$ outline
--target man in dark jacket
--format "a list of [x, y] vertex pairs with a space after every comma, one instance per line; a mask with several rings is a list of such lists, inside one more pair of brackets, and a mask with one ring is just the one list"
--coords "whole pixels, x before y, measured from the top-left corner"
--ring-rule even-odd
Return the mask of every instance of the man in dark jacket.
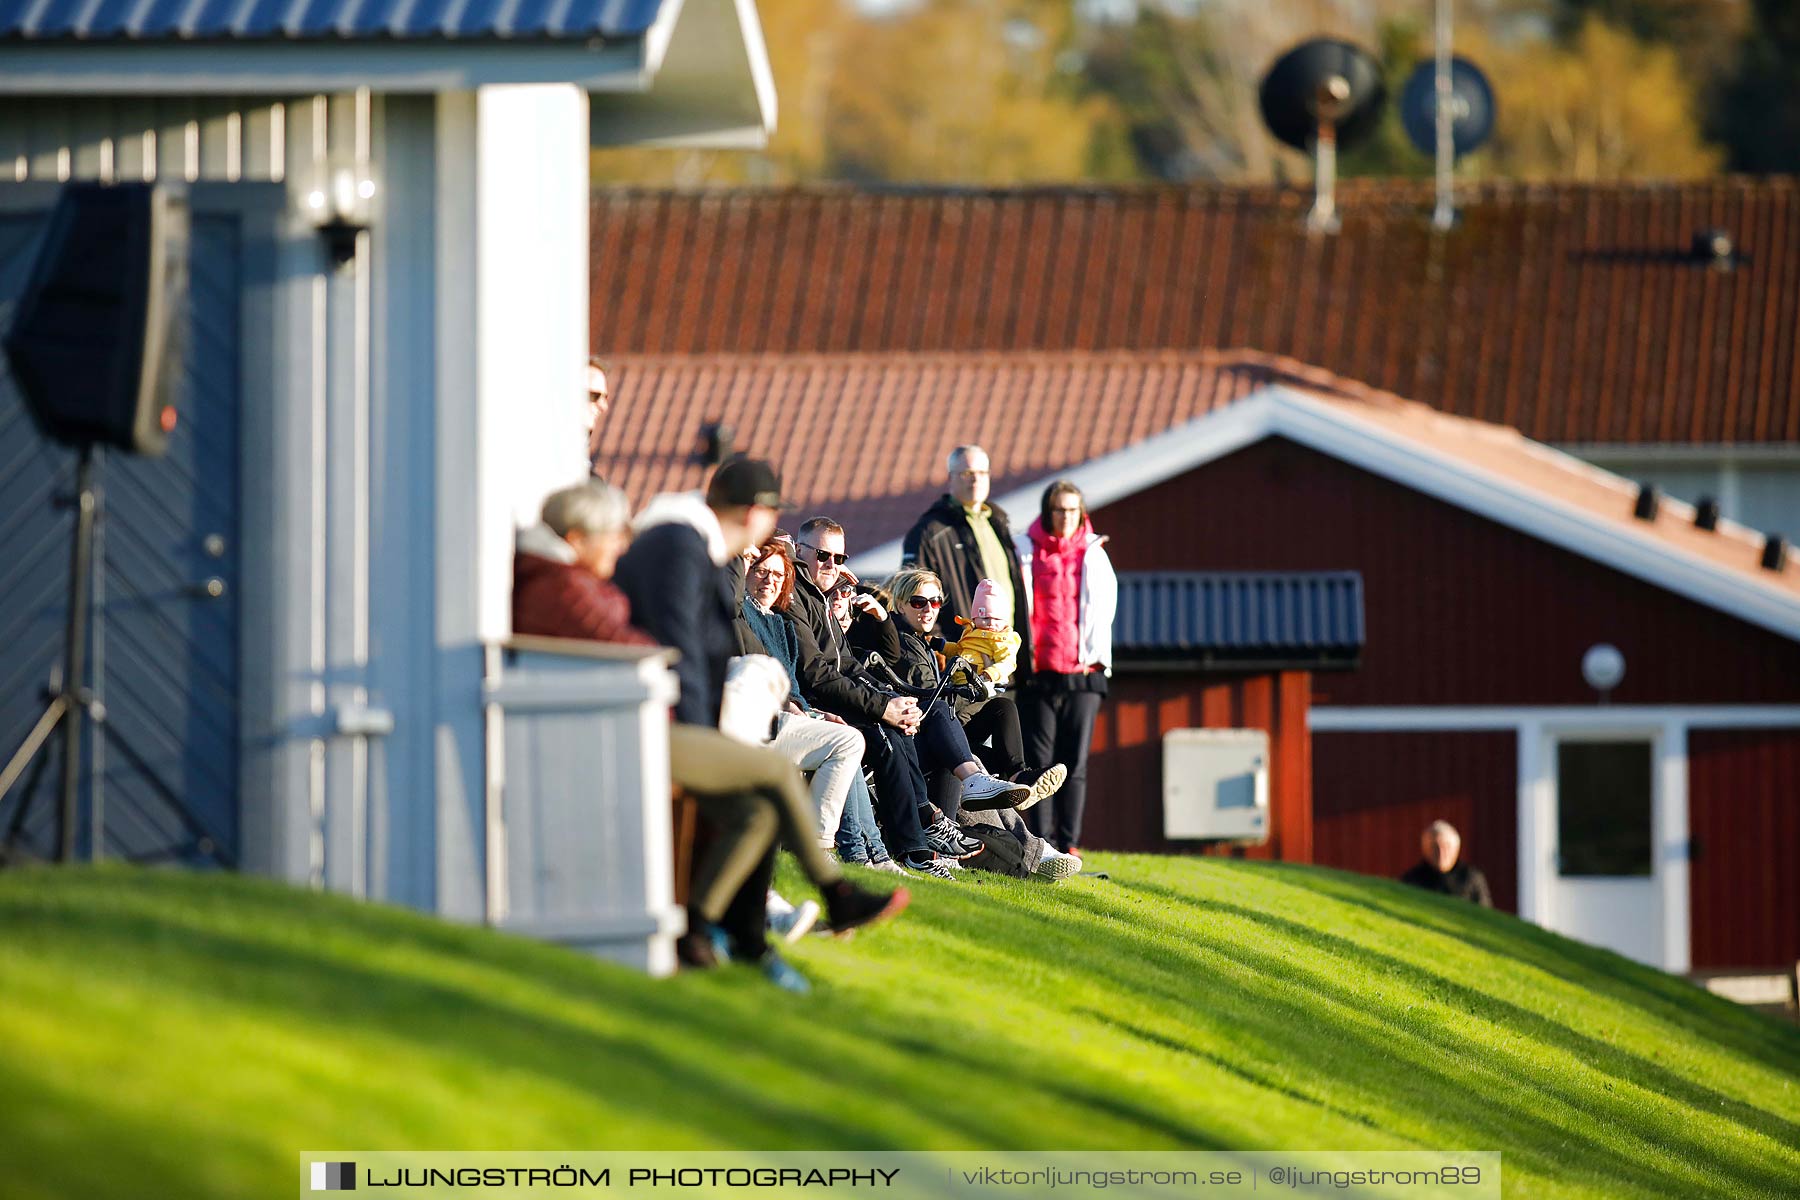
[[[829, 608], [825, 592], [838, 586], [845, 554], [844, 530], [830, 518], [814, 517], [801, 526], [796, 544], [799, 573], [790, 610], [801, 632], [801, 688], [813, 704], [863, 727], [877, 775], [876, 806], [891, 855], [905, 866], [941, 876], [925, 850], [953, 859], [980, 852], [980, 844], [941, 814], [920, 827], [925, 851], [911, 832], [920, 821], [911, 813], [930, 804], [925, 771], [939, 768], [952, 772], [960, 785], [959, 800], [977, 807], [1013, 806], [1030, 797], [1030, 790], [994, 777], [974, 757], [952, 712], [941, 702], [922, 710], [916, 699], [887, 686], [858, 663]], [[890, 650], [889, 661], [897, 660], [901, 643], [894, 617], [865, 594], [855, 597], [856, 620], [872, 627], [874, 644]]]
[[902, 546], [902, 564], [934, 571], [943, 583], [946, 597], [940, 620], [945, 636], [954, 640], [958, 629], [953, 618], [971, 618], [976, 587], [983, 578], [993, 579], [1008, 600], [1016, 632], [1022, 637], [1016, 679], [1031, 675], [1032, 652], [1028, 593], [1006, 512], [988, 503], [991, 484], [989, 457], [981, 447], [970, 445], [956, 447], [948, 457], [949, 491], [927, 510], [906, 534]]
[[694, 869], [690, 886], [689, 929], [677, 943], [678, 955], [691, 966], [714, 964], [712, 927], [726, 920], [735, 956], [755, 961], [780, 985], [804, 991], [804, 981], [766, 946], [763, 901], [772, 874], [774, 845], [783, 836], [822, 895], [832, 927], [845, 930], [896, 913], [909, 901], [905, 888], [883, 897], [852, 885], [817, 846], [811, 794], [797, 768], [776, 750], [736, 742], [717, 731], [726, 666], [735, 649], [736, 596], [727, 568], [733, 557], [770, 536], [780, 504], [780, 479], [766, 461], [736, 458], [717, 468], [705, 495], [660, 496], [639, 517], [637, 539], [618, 564], [616, 578], [646, 632], [682, 653], [676, 668], [681, 690], [670, 732], [671, 780], [694, 797], [716, 835]]
[[1447, 822], [1438, 819], [1425, 829], [1421, 838], [1423, 858], [1401, 876], [1401, 882], [1427, 890], [1459, 897], [1485, 907], [1493, 907], [1490, 891], [1484, 875], [1478, 868], [1457, 861], [1460, 853], [1461, 841], [1458, 831]]

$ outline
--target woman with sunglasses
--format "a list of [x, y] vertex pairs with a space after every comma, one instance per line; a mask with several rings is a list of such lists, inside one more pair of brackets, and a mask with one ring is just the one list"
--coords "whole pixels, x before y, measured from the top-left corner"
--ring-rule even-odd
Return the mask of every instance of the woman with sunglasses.
[[[899, 571], [886, 585], [902, 622], [901, 655], [895, 671], [907, 688], [929, 695], [936, 693], [953, 705], [978, 758], [996, 776], [1030, 788], [1032, 794], [1017, 806], [1020, 812], [1057, 793], [1068, 773], [1060, 763], [1041, 769], [1026, 767], [1020, 723], [1013, 701], [1004, 695], [987, 698], [971, 690], [959, 692], [946, 680], [933, 641], [946, 594], [939, 576], [931, 571], [916, 568]], [[1012, 833], [1027, 849], [1027, 870], [1051, 878], [1063, 878], [1080, 870], [1079, 858], [1061, 853], [1041, 839], [1030, 835], [1023, 821], [1006, 810], [992, 820], [986, 810], [962, 814], [963, 823], [996, 824]]]
[[[776, 537], [749, 553], [744, 595], [734, 627], [740, 654], [765, 654], [777, 660], [787, 672], [790, 690], [771, 745], [811, 775], [812, 796], [818, 811], [818, 841], [821, 849], [846, 849], [850, 843], [842, 834], [846, 811], [852, 812], [850, 832], [860, 832], [862, 814], [872, 814], [871, 802], [861, 768], [865, 745], [862, 734], [841, 720], [814, 709], [803, 696], [798, 681], [800, 640], [789, 613], [796, 576], [790, 541]], [[878, 858], [865, 849], [860, 837], [850, 861], [864, 861], [877, 869], [904, 874], [882, 848]]]
[[1086, 765], [1095, 717], [1106, 694], [1112, 656], [1111, 629], [1117, 605], [1117, 581], [1101, 535], [1094, 533], [1080, 488], [1071, 481], [1057, 480], [1043, 494], [1040, 515], [1017, 542], [1029, 607], [1034, 670], [1020, 682], [1019, 705], [1026, 733], [1028, 755], [1035, 761], [1059, 760], [1069, 764], [1069, 776], [1060, 794], [1032, 815], [1033, 829], [1067, 852], [1078, 853], [1086, 795]]

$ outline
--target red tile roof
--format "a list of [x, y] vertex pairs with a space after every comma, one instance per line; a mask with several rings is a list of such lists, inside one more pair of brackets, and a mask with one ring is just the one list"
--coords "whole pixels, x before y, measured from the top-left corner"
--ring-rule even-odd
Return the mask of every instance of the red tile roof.
[[1006, 354], [701, 356], [622, 358], [612, 363], [611, 408], [603, 421], [597, 468], [640, 505], [656, 492], [699, 488], [706, 473], [692, 458], [702, 425], [715, 420], [734, 426], [736, 448], [768, 457], [782, 470], [786, 490], [803, 508], [796, 519], [825, 512], [846, 525], [853, 551], [898, 537], [945, 488], [947, 453], [958, 444], [980, 443], [992, 456], [995, 495], [1129, 445], [1229, 403], [1276, 379], [1300, 380], [1306, 369], [1252, 355], [1129, 353], [1103, 354]]
[[1594, 516], [1628, 537], [1648, 537], [1666, 552], [1693, 558], [1800, 601], [1800, 563], [1774, 574], [1757, 567], [1761, 538], [1726, 523], [1714, 534], [1694, 530], [1692, 508], [1669, 500], [1655, 523], [1633, 520], [1634, 485], [1497, 425], [1450, 416], [1292, 360], [1250, 352], [1162, 352], [1038, 354], [883, 354], [627, 357], [614, 363], [613, 403], [603, 422], [597, 467], [640, 505], [656, 492], [699, 488], [706, 473], [692, 458], [702, 424], [719, 420], [734, 426], [736, 447], [774, 460], [798, 509], [789, 525], [821, 512], [844, 523], [852, 555], [898, 538], [944, 488], [946, 454], [956, 444], [979, 443], [992, 457], [996, 497], [1138, 444], [1279, 383], [1311, 396], [1359, 423], [1380, 428], [1417, 449]]
[[[1304, 194], [1263, 188], [867, 192], [830, 188], [751, 192], [597, 192], [592, 203], [592, 345], [602, 355], [1196, 349], [1246, 347], [1299, 359], [1451, 412], [1516, 427], [1537, 440], [1558, 443], [1800, 443], [1800, 181], [1732, 179], [1680, 185], [1482, 186], [1465, 197], [1460, 228], [1443, 238], [1428, 229], [1429, 194], [1423, 185], [1353, 180], [1341, 190], [1342, 232], [1321, 239], [1303, 231]], [[1688, 255], [1695, 233], [1711, 227], [1727, 230], [1743, 260], [1733, 271], [1713, 271]]]

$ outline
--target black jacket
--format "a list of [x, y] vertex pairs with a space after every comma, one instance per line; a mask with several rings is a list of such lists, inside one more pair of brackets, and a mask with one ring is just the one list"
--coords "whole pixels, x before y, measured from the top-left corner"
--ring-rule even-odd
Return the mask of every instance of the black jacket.
[[628, 596], [635, 622], [661, 644], [681, 651], [674, 668], [680, 684], [680, 695], [673, 711], [677, 722], [710, 727], [717, 727], [726, 665], [737, 649], [733, 623], [736, 613], [734, 586], [726, 570], [713, 564], [704, 536], [694, 527], [678, 523], [658, 524], [640, 534], [619, 561], [613, 582]]
[[[799, 662], [801, 691], [810, 704], [857, 724], [878, 723], [893, 693], [881, 686], [856, 663], [822, 593], [803, 573], [796, 581], [788, 614], [793, 619], [800, 642]], [[897, 655], [897, 638], [890, 644]], [[891, 614], [885, 626], [894, 624]]]
[[[938, 626], [953, 641], [960, 631], [953, 618], [970, 616], [975, 591], [984, 574], [979, 548], [962, 505], [947, 492], [923, 514], [903, 538], [902, 564], [932, 570], [943, 582], [945, 599]], [[1029, 612], [1030, 597], [1025, 588], [1022, 569], [1006, 512], [991, 503], [989, 521], [1007, 557], [1014, 600], [1013, 627], [1022, 639], [1015, 679], [1024, 679], [1031, 674], [1032, 651]]]
[[1485, 907], [1493, 907], [1490, 891], [1484, 875], [1479, 869], [1461, 862], [1457, 863], [1447, 872], [1441, 872], [1432, 864], [1421, 859], [1403, 874], [1400, 881], [1426, 890], [1458, 897]]

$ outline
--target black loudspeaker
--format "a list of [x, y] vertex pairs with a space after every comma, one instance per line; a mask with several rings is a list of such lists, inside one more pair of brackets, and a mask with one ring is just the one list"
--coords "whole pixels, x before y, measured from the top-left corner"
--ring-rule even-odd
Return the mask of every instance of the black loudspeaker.
[[27, 405], [40, 429], [50, 438], [76, 446], [107, 445], [138, 454], [161, 455], [175, 423], [175, 397], [184, 370], [189, 217], [186, 192], [157, 184], [65, 184], [53, 211], [4, 348]]

